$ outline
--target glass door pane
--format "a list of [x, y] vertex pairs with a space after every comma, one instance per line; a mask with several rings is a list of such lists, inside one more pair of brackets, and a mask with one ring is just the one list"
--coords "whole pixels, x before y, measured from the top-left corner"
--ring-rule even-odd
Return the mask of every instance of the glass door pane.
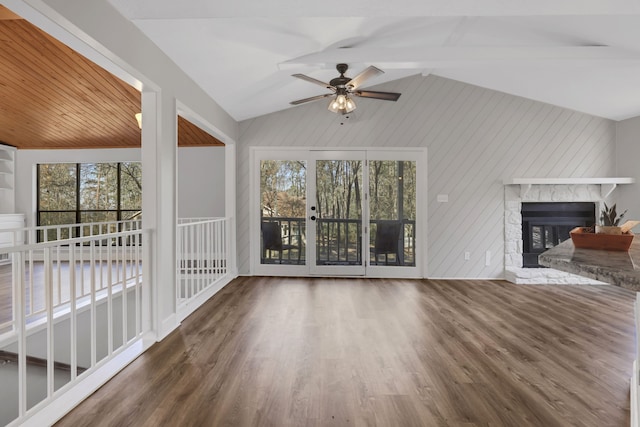
[[341, 274], [360, 275], [364, 274], [363, 246], [363, 175], [364, 153], [356, 152], [345, 153], [327, 152], [322, 154], [322, 158], [315, 161], [315, 205], [311, 207], [311, 213], [315, 220], [315, 262], [312, 266], [312, 274]]
[[369, 164], [369, 207], [370, 217], [369, 224], [370, 228], [369, 239], [370, 265], [399, 266], [416, 266], [416, 162], [399, 160], [371, 160]]
[[306, 190], [307, 161], [302, 160], [260, 160], [260, 228], [261, 234], [260, 245], [260, 264], [274, 264], [305, 265], [306, 261]]

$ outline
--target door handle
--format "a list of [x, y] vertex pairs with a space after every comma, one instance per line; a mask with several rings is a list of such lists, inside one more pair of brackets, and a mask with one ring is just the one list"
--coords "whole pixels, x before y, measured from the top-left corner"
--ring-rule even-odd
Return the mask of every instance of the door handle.
[[317, 220], [316, 219], [316, 216], [313, 216], [313, 215], [309, 218], [313, 221]]

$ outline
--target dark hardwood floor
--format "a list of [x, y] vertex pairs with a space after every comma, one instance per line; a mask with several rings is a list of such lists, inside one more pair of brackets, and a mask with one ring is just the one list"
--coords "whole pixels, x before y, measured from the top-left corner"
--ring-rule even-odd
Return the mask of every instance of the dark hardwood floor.
[[611, 286], [525, 286], [500, 281], [243, 278], [236, 279], [185, 321], [179, 329], [145, 353], [57, 424], [61, 426], [530, 426], [629, 426], [629, 387], [635, 342], [633, 307], [634, 292]]

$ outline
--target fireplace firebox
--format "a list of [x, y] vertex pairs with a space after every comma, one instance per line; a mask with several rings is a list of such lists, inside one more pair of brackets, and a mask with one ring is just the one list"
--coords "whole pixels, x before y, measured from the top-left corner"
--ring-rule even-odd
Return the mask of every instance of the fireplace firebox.
[[538, 264], [538, 255], [565, 240], [570, 238], [569, 232], [572, 228], [591, 226], [595, 225], [595, 203], [587, 202], [572, 202], [550, 203], [522, 203], [523, 267], [534, 268], [543, 267]]

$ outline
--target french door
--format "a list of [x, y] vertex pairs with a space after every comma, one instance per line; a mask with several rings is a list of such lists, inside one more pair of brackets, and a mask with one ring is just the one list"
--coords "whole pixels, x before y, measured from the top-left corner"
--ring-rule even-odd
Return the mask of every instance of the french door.
[[252, 149], [253, 178], [251, 243], [252, 271], [256, 274], [291, 275], [322, 275], [394, 277], [421, 277], [425, 246], [418, 216], [422, 211], [424, 189], [418, 191], [420, 182], [426, 182], [426, 174], [422, 165], [424, 153], [420, 151], [347, 150], [343, 151], [282, 149], [278, 150]]
[[320, 275], [365, 275], [366, 235], [363, 221], [365, 208], [364, 201], [365, 175], [363, 171], [365, 163], [365, 151], [310, 151], [310, 175], [313, 179], [309, 180], [309, 193], [313, 198], [308, 202], [309, 208], [308, 217], [310, 221], [308, 227], [310, 263], [310, 273]]

